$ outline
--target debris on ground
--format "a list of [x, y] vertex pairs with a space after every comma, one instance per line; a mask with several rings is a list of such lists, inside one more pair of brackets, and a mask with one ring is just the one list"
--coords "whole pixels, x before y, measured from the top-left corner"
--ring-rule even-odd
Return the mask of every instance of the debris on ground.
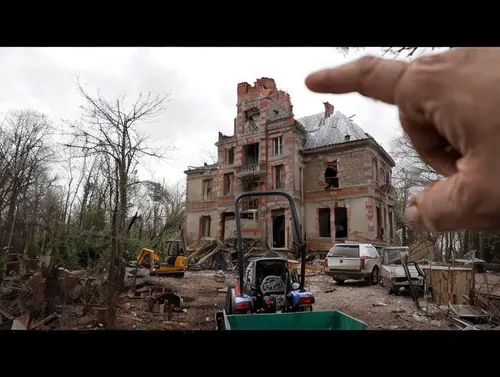
[[[116, 328], [132, 330], [176, 330], [213, 330], [215, 313], [224, 306], [227, 292], [227, 282], [237, 278], [237, 273], [227, 266], [236, 266], [234, 250], [208, 240], [204, 243], [205, 251], [196, 255], [197, 263], [206, 257], [200, 266], [201, 270], [195, 271], [190, 267], [183, 278], [150, 276], [148, 270], [132, 263], [124, 267], [123, 286], [117, 293], [116, 312]], [[315, 310], [339, 310], [367, 323], [369, 329], [410, 330], [414, 329], [453, 330], [500, 330], [500, 298], [491, 290], [478, 290], [473, 301], [466, 296], [460, 305], [439, 305], [431, 301], [429, 296], [419, 300], [420, 310], [415, 310], [415, 305], [409, 295], [388, 296], [386, 289], [378, 285], [367, 286], [364, 282], [348, 281], [339, 286], [328, 276], [321, 272], [321, 260], [312, 257], [306, 264], [306, 286], [316, 297]], [[63, 329], [102, 330], [108, 327], [107, 315], [108, 309], [102, 295], [107, 285], [107, 274], [105, 270], [71, 271], [62, 267], [43, 270], [31, 268], [27, 274], [21, 264], [20, 272], [6, 276], [0, 286], [0, 328], [30, 330]], [[300, 264], [293, 255], [280, 252], [276, 254], [287, 258], [292, 269], [300, 273]], [[247, 257], [263, 252], [248, 239], [245, 244]], [[218, 252], [225, 256], [223, 260], [217, 259]], [[206, 256], [218, 248], [217, 253]], [[187, 250], [191, 255], [195, 250]]]
[[225, 278], [224, 271], [220, 270], [218, 270], [214, 276], [215, 281], [219, 283], [223, 283], [225, 282]]

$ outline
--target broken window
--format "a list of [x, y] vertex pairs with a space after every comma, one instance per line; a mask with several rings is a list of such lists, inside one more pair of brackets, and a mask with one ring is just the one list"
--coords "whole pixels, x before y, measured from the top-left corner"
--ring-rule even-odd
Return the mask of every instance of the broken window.
[[229, 195], [233, 193], [233, 188], [234, 174], [232, 173], [226, 173], [228, 174], [224, 174], [224, 180], [223, 195]]
[[273, 139], [273, 156], [280, 156], [282, 153], [282, 136], [278, 137]]
[[394, 236], [393, 231], [393, 208], [391, 207], [389, 207], [389, 234], [390, 240], [392, 240]]
[[284, 188], [283, 175], [283, 165], [276, 165], [278, 166], [274, 166], [274, 189], [280, 189]]
[[257, 191], [258, 189], [258, 182], [256, 181], [250, 181], [245, 185], [246, 189], [245, 191], [247, 192], [250, 191]]
[[232, 165], [234, 162], [234, 148], [235, 147], [231, 148], [227, 151], [227, 163], [228, 165]]
[[328, 164], [324, 174], [325, 182], [328, 186], [324, 188], [326, 189], [335, 188], [339, 188], [339, 180], [337, 172], [338, 172], [337, 165], [336, 163], [331, 163], [329, 164]]
[[213, 179], [210, 178], [203, 181], [203, 200], [212, 200], [212, 194], [213, 196], [212, 187], [212, 183]]
[[320, 208], [319, 211], [319, 236], [322, 237], [331, 237], [331, 212], [330, 208]]
[[260, 114], [258, 110], [259, 109], [254, 108], [249, 110], [245, 112], [245, 118], [244, 134], [248, 134], [257, 133], [259, 130]]
[[383, 182], [384, 176], [385, 176], [384, 171], [384, 169], [382, 168], [379, 169], [379, 174], [377, 178], [378, 183], [379, 182]]
[[302, 190], [302, 185], [303, 173], [303, 169], [301, 166], [299, 169], [299, 180], [298, 187], [295, 189], [299, 190]]
[[377, 182], [378, 180], [378, 163], [376, 157], [373, 156], [372, 159], [372, 173], [373, 177], [372, 178], [373, 182]]
[[278, 248], [285, 247], [286, 236], [285, 231], [285, 214], [283, 209], [276, 210], [272, 210], [271, 213], [272, 222], [273, 240], [273, 247]]
[[245, 211], [253, 209], [258, 209], [259, 202], [258, 198], [253, 198], [247, 197], [242, 200], [242, 210]]
[[338, 239], [347, 238], [348, 236], [348, 229], [347, 212], [347, 208], [343, 207], [335, 207], [334, 210], [335, 235], [335, 238]]
[[257, 211], [253, 210], [245, 210], [240, 213], [240, 219], [243, 219], [252, 221], [256, 222], [258, 219], [258, 215]]
[[[259, 198], [255, 197], [247, 197], [242, 199], [242, 209], [245, 210], [254, 209], [258, 209], [259, 202]], [[246, 183], [243, 187], [245, 192], [257, 191], [259, 187], [257, 181], [251, 181]]]
[[386, 184], [389, 185], [390, 185], [390, 176], [389, 172], [386, 172], [386, 178], [385, 176]]
[[222, 219], [223, 225], [221, 231], [222, 229], [222, 238], [224, 239], [228, 238], [232, 238], [234, 231], [234, 227], [235, 213], [233, 212], [226, 212], [222, 214]]
[[377, 232], [377, 239], [382, 240], [383, 240], [383, 230], [384, 232], [382, 221], [381, 209], [378, 205], [376, 208]]
[[386, 228], [387, 224], [387, 209], [384, 205], [383, 210], [383, 228]]
[[210, 237], [211, 217], [209, 216], [201, 216], [200, 219], [200, 235], [203, 237]]
[[250, 144], [245, 146], [244, 148], [245, 156], [245, 165], [251, 165], [258, 164], [259, 160], [259, 143], [253, 143], [255, 144]]

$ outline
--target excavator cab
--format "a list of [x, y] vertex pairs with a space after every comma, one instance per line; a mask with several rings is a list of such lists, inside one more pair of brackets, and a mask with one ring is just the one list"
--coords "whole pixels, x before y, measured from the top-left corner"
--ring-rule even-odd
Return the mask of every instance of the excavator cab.
[[150, 270], [150, 275], [159, 276], [174, 276], [183, 277], [188, 265], [182, 240], [169, 240], [165, 252], [158, 255], [154, 250], [143, 248], [137, 258], [137, 264], [147, 268]]

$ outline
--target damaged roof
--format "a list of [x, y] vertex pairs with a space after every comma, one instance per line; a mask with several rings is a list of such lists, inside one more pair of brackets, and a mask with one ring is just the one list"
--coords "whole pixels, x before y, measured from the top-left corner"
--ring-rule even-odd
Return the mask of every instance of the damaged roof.
[[185, 174], [192, 173], [199, 173], [207, 171], [216, 170], [217, 168], [217, 164], [210, 164], [210, 165], [205, 163], [203, 166], [196, 166], [198, 167], [190, 166], [189, 165], [188, 170], [184, 171]]
[[[303, 146], [304, 150], [313, 149], [338, 144], [360, 140], [370, 139], [373, 137], [368, 134], [359, 126], [350, 120], [349, 118], [339, 111], [335, 111], [333, 115], [325, 119], [325, 112], [321, 112], [316, 114], [303, 117], [297, 120], [305, 128], [307, 135]], [[346, 135], [349, 135], [349, 140], [346, 140]]]

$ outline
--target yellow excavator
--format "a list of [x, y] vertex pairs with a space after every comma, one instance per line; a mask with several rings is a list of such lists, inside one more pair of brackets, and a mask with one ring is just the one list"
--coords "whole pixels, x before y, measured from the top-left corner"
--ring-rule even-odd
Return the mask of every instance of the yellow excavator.
[[159, 255], [152, 249], [143, 248], [137, 257], [137, 264], [149, 269], [152, 276], [170, 276], [183, 277], [188, 266], [188, 260], [185, 256], [185, 249], [181, 240], [170, 240], [167, 245], [166, 252]]

